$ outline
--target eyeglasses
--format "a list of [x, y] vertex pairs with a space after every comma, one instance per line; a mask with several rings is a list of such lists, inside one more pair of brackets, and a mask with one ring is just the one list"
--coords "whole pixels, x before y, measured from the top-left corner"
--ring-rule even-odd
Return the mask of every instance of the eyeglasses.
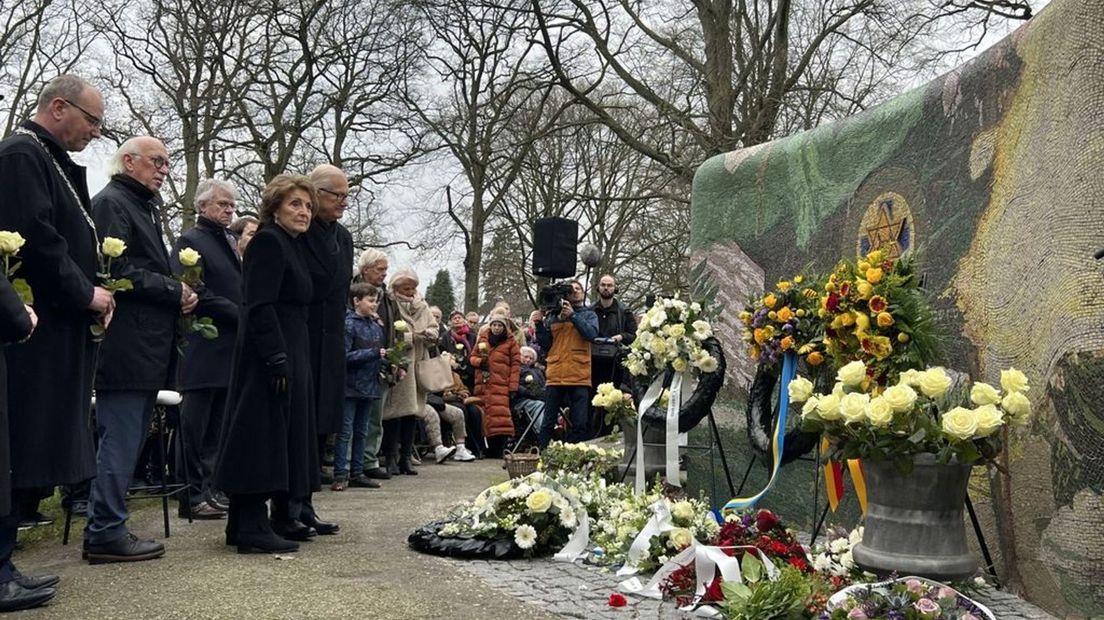
[[343, 193], [335, 192], [331, 190], [324, 188], [319, 187], [318, 190], [325, 193], [330, 195], [337, 199], [339, 203], [346, 202], [353, 194], [347, 193]]
[[221, 200], [223, 201], [217, 201], [213, 204], [224, 210], [232, 210], [236, 208], [236, 203], [233, 201]]
[[156, 169], [169, 168], [170, 164], [169, 160], [160, 156], [156, 156], [150, 157], [140, 153], [131, 153], [129, 156], [145, 158], [149, 160], [151, 164], [153, 164]]
[[94, 128], [99, 129], [103, 124], [103, 119], [100, 118], [90, 113], [82, 107], [69, 99], [63, 99], [63, 101], [79, 110], [83, 115], [86, 121]]

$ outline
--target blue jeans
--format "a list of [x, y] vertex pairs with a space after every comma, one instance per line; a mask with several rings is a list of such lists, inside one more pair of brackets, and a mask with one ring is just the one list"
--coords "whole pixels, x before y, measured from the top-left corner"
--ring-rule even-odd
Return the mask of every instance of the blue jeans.
[[[342, 427], [335, 440], [334, 477], [348, 479], [351, 468], [354, 475], [360, 475], [365, 470], [366, 446], [369, 436], [374, 434], [371, 427], [375, 427], [374, 435], [376, 444], [376, 451], [378, 451], [378, 440], [381, 434], [379, 415], [381, 403], [381, 399], [351, 398], [346, 397], [344, 403]], [[373, 409], [376, 413], [373, 425]], [[350, 438], [352, 454], [350, 462]]]
[[128, 516], [126, 496], [139, 455], [147, 435], [157, 391], [101, 391], [96, 394], [95, 415], [99, 440], [97, 455], [97, 473], [91, 484], [88, 511], [89, 515], [83, 538], [91, 545], [106, 544], [122, 538], [128, 534], [126, 523]]
[[542, 449], [547, 446], [557, 423], [561, 406], [566, 405], [570, 408], [569, 417], [570, 427], [564, 441], [570, 443], [577, 443], [589, 439], [590, 385], [582, 385], [578, 386], [545, 386], [544, 415], [540, 426], [539, 443]]

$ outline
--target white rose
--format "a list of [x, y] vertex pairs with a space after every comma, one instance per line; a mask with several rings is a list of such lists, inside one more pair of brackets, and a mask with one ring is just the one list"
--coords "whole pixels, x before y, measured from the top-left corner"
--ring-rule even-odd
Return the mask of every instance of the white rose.
[[1001, 403], [1002, 408], [1011, 416], [1011, 421], [1019, 426], [1025, 425], [1031, 415], [1031, 401], [1021, 392], [1015, 391], [1007, 394], [1004, 398]]
[[968, 409], [961, 407], [956, 407], [942, 416], [941, 426], [944, 434], [959, 440], [967, 440], [972, 438], [977, 431], [977, 420], [974, 412]]
[[1027, 377], [1020, 371], [1010, 366], [1009, 369], [1001, 371], [1001, 376], [1000, 381], [1002, 386], [1006, 392], [1023, 392], [1029, 390]]
[[904, 413], [912, 409], [918, 396], [914, 389], [907, 384], [902, 383], [886, 389], [881, 398], [891, 407], [894, 413]]
[[837, 394], [833, 393], [819, 399], [817, 406], [817, 411], [819, 415], [823, 420], [832, 421], [840, 419], [840, 398]]
[[899, 384], [912, 386], [913, 387], [918, 387], [919, 383], [919, 379], [921, 374], [918, 370], [911, 368], [899, 374]]
[[669, 540], [676, 549], [683, 549], [689, 546], [694, 540], [693, 534], [687, 528], [674, 528], [669, 533]]
[[802, 411], [802, 417], [809, 417], [815, 414], [817, 410], [818, 406], [818, 398], [814, 397], [810, 397], [804, 404]]
[[864, 421], [866, 407], [870, 400], [868, 394], [857, 392], [853, 392], [844, 396], [840, 403], [840, 413], [844, 420], [849, 423], [858, 423]]
[[975, 382], [972, 387], [970, 393], [970, 399], [972, 403], [979, 406], [990, 405], [994, 405], [1000, 402], [1001, 397], [998, 391], [992, 386], [986, 383], [980, 382]]
[[872, 425], [879, 427], [883, 427], [887, 426], [892, 422], [894, 410], [890, 404], [883, 398], [879, 397], [871, 400], [866, 409], [866, 416]]
[[847, 387], [855, 387], [861, 384], [867, 375], [866, 366], [860, 361], [853, 361], [840, 368], [837, 374], [837, 379]]
[[840, 554], [846, 551], [850, 548], [849, 540], [841, 537], [842, 538], [836, 538], [831, 541], [828, 546], [830, 552], [836, 554]]
[[930, 398], [938, 398], [944, 395], [951, 385], [953, 381], [942, 367], [934, 367], [923, 372], [919, 378], [919, 387], [921, 391]]
[[692, 504], [688, 501], [680, 501], [675, 503], [672, 507], [671, 513], [674, 518], [684, 521], [688, 521], [694, 518], [694, 509]]
[[987, 437], [1000, 428], [1004, 422], [1003, 416], [1000, 410], [995, 405], [987, 404], [976, 408], [974, 411], [977, 428], [976, 436], [981, 437]]
[[797, 377], [790, 382], [788, 388], [788, 393], [790, 402], [795, 403], [803, 402], [809, 399], [813, 393], [814, 387], [812, 383], [804, 377]]
[[0, 254], [10, 255], [16, 253], [25, 244], [25, 240], [19, 232], [5, 231], [0, 231]]
[[681, 324], [670, 326], [669, 332], [669, 336], [675, 338], [680, 338], [685, 336], [686, 332], [685, 326]]
[[651, 327], [657, 329], [666, 323], [667, 319], [667, 313], [663, 310], [659, 308], [653, 315], [650, 319], [649, 323]]

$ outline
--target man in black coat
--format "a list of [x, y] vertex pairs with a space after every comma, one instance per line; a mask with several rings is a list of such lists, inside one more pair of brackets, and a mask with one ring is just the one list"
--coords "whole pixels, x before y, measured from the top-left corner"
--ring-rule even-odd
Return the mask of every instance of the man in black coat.
[[[34, 291], [40, 327], [25, 343], [13, 345], [6, 350], [11, 455], [12, 505], [50, 493], [53, 486], [79, 483], [95, 475], [95, 459], [89, 415], [96, 346], [89, 330], [94, 323], [109, 324], [114, 306], [111, 292], [95, 284], [100, 252], [97, 234], [91, 215], [84, 168], [71, 161], [68, 152], [79, 152], [99, 136], [104, 107], [101, 95], [82, 78], [65, 74], [49, 82], [40, 95], [34, 120], [27, 122], [0, 143], [0, 229], [19, 233], [25, 238], [20, 273]], [[12, 514], [0, 519], [0, 538], [14, 542], [19, 516]], [[0, 605], [9, 608], [27, 600], [21, 592], [0, 592]], [[29, 578], [18, 578], [24, 588], [40, 584]]]
[[[344, 321], [348, 303], [349, 288], [352, 277], [353, 250], [351, 233], [338, 222], [348, 205], [349, 185], [345, 173], [335, 166], [324, 164], [315, 168], [309, 176], [317, 191], [317, 212], [304, 236], [307, 262], [314, 293], [309, 310], [308, 329], [310, 335], [312, 376], [314, 386], [316, 425], [319, 436], [319, 456], [323, 455], [327, 438], [340, 430], [343, 413], [346, 369], [344, 343]], [[337, 524], [322, 521], [314, 511], [311, 498], [303, 498], [298, 518], [302, 523], [315, 529], [320, 534], [333, 534], [339, 530]]]
[[130, 280], [134, 288], [118, 293], [115, 318], [103, 341], [96, 377], [96, 419], [98, 435], [97, 474], [90, 487], [89, 514], [84, 536], [88, 561], [92, 564], [153, 559], [164, 554], [164, 545], [152, 540], [140, 540], [127, 530], [126, 495], [138, 457], [147, 434], [157, 392], [171, 384], [176, 354], [177, 322], [180, 315], [193, 312], [199, 297], [190, 287], [174, 278], [161, 231], [159, 209], [161, 205], [159, 190], [170, 169], [167, 150], [157, 138], [139, 137], [125, 141], [113, 157], [109, 169], [111, 181], [93, 200], [93, 217], [102, 235], [126, 241], [126, 251], [111, 263], [111, 277]]
[[236, 338], [241, 300], [241, 261], [237, 251], [238, 240], [228, 228], [234, 216], [238, 192], [230, 182], [208, 178], [197, 185], [195, 206], [198, 215], [195, 227], [184, 232], [178, 239], [170, 258], [174, 273], [181, 274], [184, 268], [179, 259], [180, 250], [192, 249], [200, 255], [198, 265], [202, 271], [202, 283], [196, 290], [200, 300], [195, 314], [211, 318], [218, 330], [217, 338], [207, 339], [197, 334], [187, 335], [178, 377], [178, 388], [183, 397], [180, 413], [180, 448], [178, 466], [189, 487], [189, 492], [181, 497], [181, 512], [185, 513], [184, 501], [189, 502], [191, 516], [202, 520], [225, 517], [227, 507], [222, 496], [211, 484], [218, 448]]
[[[621, 347], [630, 345], [635, 339], [637, 323], [632, 311], [615, 298], [618, 291], [616, 281], [613, 276], [608, 274], [601, 277], [598, 284], [598, 300], [592, 307], [598, 318], [598, 329], [599, 337], [592, 345], [592, 386], [595, 390], [601, 383], [611, 383], [620, 388], [627, 376], [622, 364]], [[595, 436], [608, 434], [612, 428], [605, 424], [603, 416], [594, 415], [590, 418], [595, 425]]]

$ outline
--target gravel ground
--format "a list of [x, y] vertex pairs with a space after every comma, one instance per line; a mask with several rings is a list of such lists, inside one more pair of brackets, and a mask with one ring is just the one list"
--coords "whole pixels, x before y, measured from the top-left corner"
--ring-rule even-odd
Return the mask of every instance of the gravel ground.
[[[28, 618], [98, 619], [302, 618], [551, 618], [556, 616], [498, 591], [444, 559], [415, 553], [406, 547], [406, 535], [417, 526], [445, 514], [451, 505], [506, 477], [498, 460], [436, 466], [430, 461], [418, 469], [422, 475], [386, 481], [383, 489], [350, 489], [340, 494], [325, 490], [314, 497], [322, 517], [339, 522], [343, 530], [335, 536], [317, 537], [286, 560], [266, 555], [240, 555], [223, 544], [224, 521], [198, 521], [190, 524], [173, 516], [165, 557], [152, 561], [91, 566], [81, 561], [79, 536], [65, 548], [57, 541], [36, 542], [17, 552], [15, 560], [25, 574], [55, 573], [62, 577], [59, 594], [50, 605], [21, 614]], [[132, 520], [132, 529], [140, 536], [161, 536], [161, 514], [158, 504], [146, 502]]]

